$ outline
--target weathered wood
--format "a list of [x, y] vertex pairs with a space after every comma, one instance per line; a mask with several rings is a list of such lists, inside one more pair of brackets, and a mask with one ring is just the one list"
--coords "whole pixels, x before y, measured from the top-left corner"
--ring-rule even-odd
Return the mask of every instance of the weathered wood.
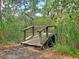
[[38, 32], [39, 34], [40, 43], [42, 44], [42, 39], [41, 32]]
[[[47, 40], [48, 40], [49, 36], [54, 35], [53, 33], [48, 33], [48, 28], [50, 27], [54, 27], [56, 30], [56, 26], [47, 26], [43, 28], [42, 29], [37, 31], [39, 34], [40, 35], [34, 35], [34, 26], [30, 26], [30, 27], [24, 29], [24, 39], [31, 39], [21, 43], [23, 44], [30, 45], [39, 46], [43, 46]], [[32, 36], [30, 36], [26, 38], [26, 30], [27, 30], [31, 29], [32, 27]], [[45, 29], [45, 33], [42, 34], [42, 33]]]
[[[41, 44], [40, 41], [39, 35], [36, 35], [29, 40], [28, 40], [24, 42], [21, 43], [23, 44], [33, 46], [38, 46], [42, 47], [48, 39], [48, 38], [47, 39], [45, 35], [47, 34], [45, 33], [44, 32], [42, 36], [44, 37], [41, 37], [42, 39], [41, 43], [42, 42]], [[48, 33], [48, 37], [51, 36], [52, 34], [53, 33]]]
[[33, 37], [33, 35], [29, 36], [24, 39], [27, 40]]
[[21, 43], [25, 45], [36, 46], [42, 46], [42, 44], [40, 44], [39, 36], [37, 35], [33, 37], [29, 40], [23, 42]]
[[34, 27], [35, 26], [30, 26], [28, 27], [23, 29], [22, 31], [25, 31], [30, 29]]
[[24, 41], [26, 37], [26, 31], [24, 29]]
[[34, 37], [34, 25], [32, 28], [32, 34]]
[[47, 28], [45, 27], [43, 28], [42, 28], [36, 32], [41, 32]]
[[48, 27], [52, 27], [56, 28], [56, 26], [47, 26], [37, 31], [38, 32], [42, 32], [44, 30], [50, 28]]
[[41, 44], [43, 44], [42, 35], [41, 36], [42, 32], [43, 31], [47, 28], [45, 27], [43, 28], [42, 29], [37, 31], [39, 34], [40, 45]]
[[42, 43], [41, 32], [45, 30], [46, 30], [46, 38], [48, 38], [48, 29], [49, 27], [53, 27], [56, 28], [56, 26], [47, 26], [38, 31], [39, 33], [40, 43]]
[[48, 27], [46, 27], [46, 36], [48, 39]]
[[55, 27], [56, 29], [56, 26], [46, 26], [49, 27]]
[[23, 28], [24, 36], [24, 41], [26, 38], [26, 31], [30, 29], [32, 29], [32, 36], [30, 36], [26, 39], [30, 39], [33, 35], [34, 37], [34, 26], [29, 26], [31, 27], [28, 27], [24, 29]]

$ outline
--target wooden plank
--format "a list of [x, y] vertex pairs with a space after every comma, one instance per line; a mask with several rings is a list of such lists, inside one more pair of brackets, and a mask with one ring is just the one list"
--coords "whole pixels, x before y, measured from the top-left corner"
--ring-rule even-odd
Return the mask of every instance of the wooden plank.
[[38, 35], [35, 36], [29, 40], [28, 40], [24, 42], [21, 43], [23, 44], [35, 46], [42, 46], [40, 43], [40, 41]]
[[35, 26], [30, 26], [28, 27], [23, 29], [22, 31], [25, 31], [30, 29], [34, 27]]
[[29, 36], [26, 38], [24, 39], [27, 40], [33, 37], [33, 35]]
[[49, 37], [53, 35], [52, 33], [48, 33], [48, 38], [45, 32], [44, 34], [43, 32], [42, 37], [42, 45], [44, 45], [48, 39]]
[[[39, 46], [42, 47], [48, 39], [46, 36], [46, 33], [43, 33], [42, 36], [42, 43], [41, 45], [40, 40], [41, 40], [38, 35], [36, 35], [32, 38], [31, 39], [21, 43], [23, 44], [35, 46]], [[52, 33], [48, 33], [48, 36], [52, 35]]]
[[[30, 26], [28, 27], [24, 29], [23, 28], [24, 34], [24, 40], [31, 38], [33, 35], [34, 37], [34, 26]], [[30, 36], [26, 38], [26, 30], [28, 30], [31, 29], [32, 31], [32, 36]]]
[[47, 28], [45, 27], [42, 28], [36, 32], [41, 32]]

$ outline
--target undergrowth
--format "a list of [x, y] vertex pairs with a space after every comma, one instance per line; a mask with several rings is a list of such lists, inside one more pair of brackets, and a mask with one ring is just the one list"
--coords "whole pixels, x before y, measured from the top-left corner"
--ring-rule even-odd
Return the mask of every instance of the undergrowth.
[[79, 49], [73, 48], [67, 45], [64, 45], [59, 44], [55, 45], [52, 49], [53, 50], [59, 51], [63, 53], [64, 54], [68, 54], [76, 56], [79, 56]]

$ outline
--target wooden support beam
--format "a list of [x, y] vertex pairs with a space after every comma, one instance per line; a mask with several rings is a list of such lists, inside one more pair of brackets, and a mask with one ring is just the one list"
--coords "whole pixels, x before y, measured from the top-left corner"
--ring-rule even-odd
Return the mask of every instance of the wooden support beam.
[[[29, 26], [31, 27], [28, 27], [22, 30], [24, 33], [24, 41], [26, 38], [26, 31], [30, 29], [32, 29], [32, 33], [31, 37], [35, 36], [34, 35], [34, 26]], [[29, 37], [30, 37], [30, 36], [29, 35]]]
[[48, 39], [48, 27], [46, 27], [46, 36]]
[[26, 37], [26, 31], [24, 29], [24, 41]]
[[45, 27], [41, 29], [36, 32], [41, 32], [47, 28]]
[[56, 28], [56, 26], [46, 26], [48, 27], [52, 27]]
[[39, 33], [40, 44], [42, 44], [42, 37], [41, 32], [37, 32]]
[[35, 26], [30, 26], [28, 27], [23, 29], [22, 31], [25, 31], [30, 29], [34, 27]]
[[35, 33], [34, 29], [34, 25], [32, 28], [32, 34], [34, 37], [34, 31]]
[[27, 40], [33, 37], [32, 35], [30, 36], [26, 37], [28, 38], [25, 37], [25, 40]]

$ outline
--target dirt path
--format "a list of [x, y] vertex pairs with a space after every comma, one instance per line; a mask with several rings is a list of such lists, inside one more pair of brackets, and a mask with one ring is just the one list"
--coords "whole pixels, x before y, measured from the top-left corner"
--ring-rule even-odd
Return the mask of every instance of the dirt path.
[[5, 46], [7, 47], [2, 48], [4, 47], [0, 47], [0, 59], [79, 59], [79, 58], [76, 57], [63, 55], [59, 52], [54, 52], [56, 51], [52, 52], [50, 49], [44, 50], [40, 50], [33, 47], [26, 47], [19, 45], [20, 46], [11, 47]]

